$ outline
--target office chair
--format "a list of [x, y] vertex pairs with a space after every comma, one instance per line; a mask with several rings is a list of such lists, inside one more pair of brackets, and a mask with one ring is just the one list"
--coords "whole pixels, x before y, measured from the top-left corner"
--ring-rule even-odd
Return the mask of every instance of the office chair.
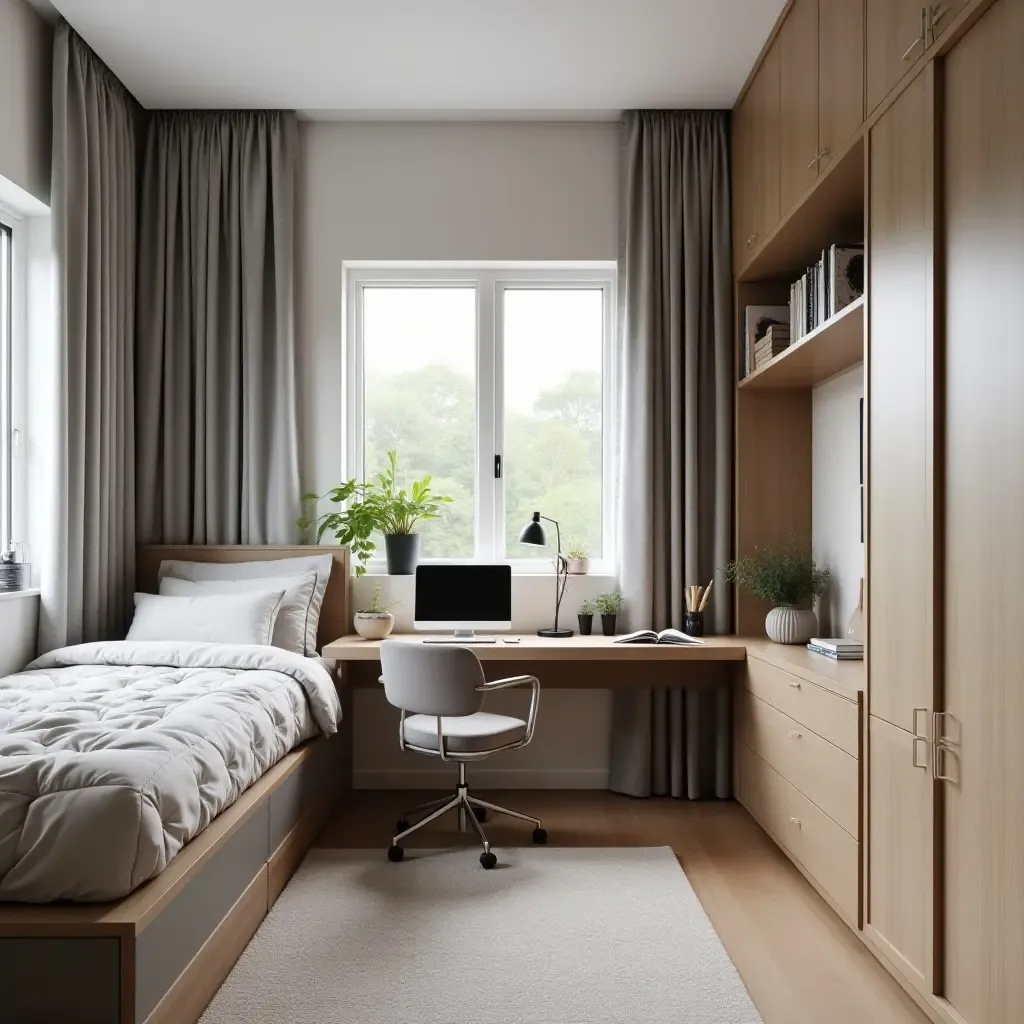
[[[419, 828], [453, 810], [458, 810], [461, 831], [471, 822], [484, 849], [479, 862], [487, 870], [498, 863], [481, 824], [488, 810], [533, 823], [533, 842], [544, 845], [548, 835], [537, 818], [474, 797], [470, 793], [466, 775], [466, 764], [526, 746], [533, 737], [539, 698], [539, 682], [536, 677], [525, 675], [487, 682], [477, 656], [470, 648], [455, 646], [432, 646], [386, 639], [380, 646], [382, 681], [388, 701], [401, 710], [399, 744], [402, 749], [457, 763], [459, 771], [455, 797], [435, 800], [403, 813], [387, 855], [392, 862], [402, 861], [404, 854], [401, 841]], [[532, 690], [528, 721], [481, 711], [486, 693], [529, 684]], [[425, 815], [410, 826], [409, 815]]]

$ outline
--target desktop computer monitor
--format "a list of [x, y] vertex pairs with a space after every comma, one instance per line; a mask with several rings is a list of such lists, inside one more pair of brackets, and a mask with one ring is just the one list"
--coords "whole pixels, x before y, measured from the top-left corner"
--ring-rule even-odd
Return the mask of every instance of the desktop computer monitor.
[[511, 568], [507, 565], [462, 564], [458, 565], [419, 565], [416, 570], [414, 626], [416, 630], [434, 631], [451, 630], [453, 635], [440, 639], [473, 638], [475, 629], [492, 630], [511, 630]]

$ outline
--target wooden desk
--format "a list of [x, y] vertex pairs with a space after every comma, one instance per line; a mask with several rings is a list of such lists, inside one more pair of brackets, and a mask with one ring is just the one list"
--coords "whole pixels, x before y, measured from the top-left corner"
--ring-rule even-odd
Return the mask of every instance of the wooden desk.
[[[713, 685], [731, 677], [732, 665], [746, 660], [746, 644], [736, 637], [708, 637], [702, 645], [671, 645], [617, 644], [602, 636], [577, 636], [565, 639], [542, 638], [532, 634], [502, 634], [510, 638], [518, 635], [519, 643], [505, 643], [500, 635], [496, 643], [470, 645], [481, 661], [486, 676], [490, 679], [516, 674], [534, 674], [547, 686], [562, 688], [603, 688], [663, 686], [692, 686]], [[343, 679], [354, 687], [377, 686], [380, 670], [378, 641], [369, 641], [356, 636], [346, 636], [323, 647], [322, 657], [339, 661]], [[414, 642], [423, 639], [424, 634], [395, 634], [390, 638]]]

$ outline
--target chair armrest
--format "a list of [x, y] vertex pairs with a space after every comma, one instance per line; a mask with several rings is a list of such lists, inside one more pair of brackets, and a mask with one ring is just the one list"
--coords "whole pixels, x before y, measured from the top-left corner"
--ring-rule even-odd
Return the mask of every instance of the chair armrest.
[[539, 701], [540, 689], [539, 680], [533, 675], [520, 675], [486, 682], [476, 687], [476, 691], [486, 693], [516, 687], [528, 685], [531, 687], [531, 696], [526, 733], [521, 745], [527, 745], [532, 739], [534, 731]]

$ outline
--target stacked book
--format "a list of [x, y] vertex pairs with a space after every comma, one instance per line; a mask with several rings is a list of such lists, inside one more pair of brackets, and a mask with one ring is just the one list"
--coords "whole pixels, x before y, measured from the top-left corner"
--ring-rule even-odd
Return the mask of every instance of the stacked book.
[[798, 340], [815, 329], [850, 303], [863, 294], [864, 270], [864, 245], [843, 246], [834, 245], [822, 250], [820, 259], [803, 274], [800, 279], [790, 286], [790, 318], [792, 339]]
[[808, 650], [836, 660], [863, 660], [863, 643], [842, 638], [813, 638], [808, 644]]
[[790, 337], [790, 327], [785, 324], [771, 324], [763, 337], [754, 344], [754, 370], [760, 369], [789, 345]]

